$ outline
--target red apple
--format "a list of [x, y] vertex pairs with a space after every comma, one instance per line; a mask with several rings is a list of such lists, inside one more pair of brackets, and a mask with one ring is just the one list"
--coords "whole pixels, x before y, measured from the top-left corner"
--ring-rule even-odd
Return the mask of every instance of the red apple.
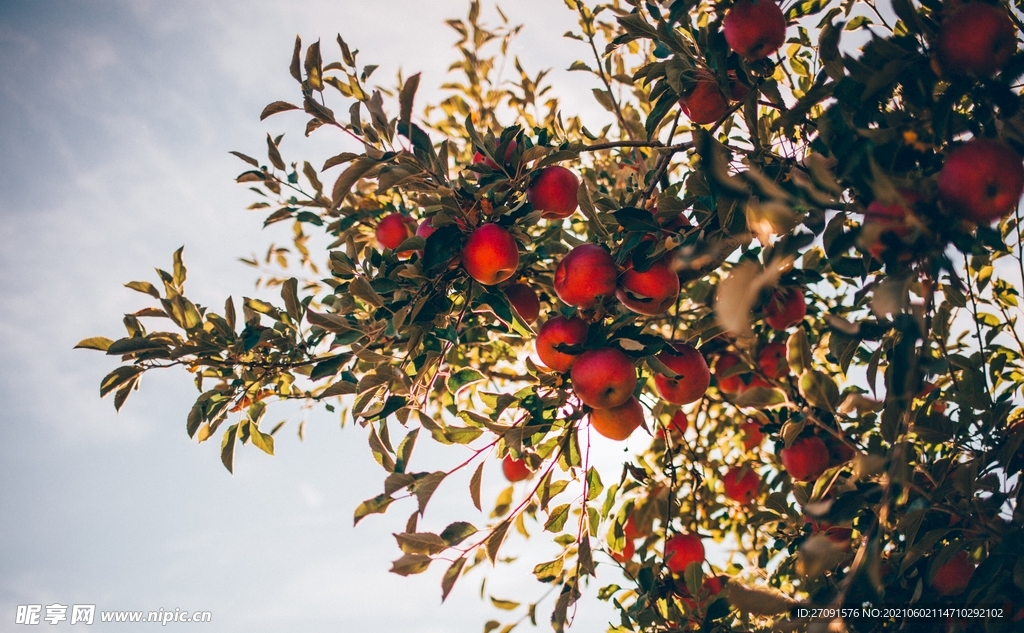
[[679, 104], [683, 112], [694, 124], [703, 125], [716, 122], [724, 116], [728, 109], [728, 103], [717, 82], [714, 78], [704, 78], [697, 81], [696, 85], [686, 94], [679, 99]]
[[[472, 161], [475, 164], [482, 163], [495, 170], [499, 170], [499, 165], [479, 151], [476, 151], [473, 156]], [[504, 162], [507, 164], [510, 159], [513, 152], [517, 146], [517, 142], [513, 139], [507, 147], [504, 158]]]
[[735, 374], [724, 377], [723, 376], [728, 369], [736, 365], [742, 363], [740, 357], [731, 353], [724, 353], [719, 358], [715, 366], [716, 380], [718, 384], [719, 390], [726, 394], [737, 394], [744, 388], [745, 384], [742, 378], [742, 374]]
[[549, 368], [557, 372], [563, 373], [569, 371], [578, 356], [556, 350], [555, 346], [559, 344], [572, 345], [581, 345], [587, 341], [588, 327], [587, 323], [576, 317], [566, 318], [559, 315], [545, 322], [539, 329], [536, 342], [536, 350], [541, 361]]
[[948, 157], [938, 177], [938, 187], [941, 199], [952, 211], [971, 221], [979, 223], [989, 223], [1010, 213], [1015, 209], [1024, 190], [1024, 166], [1019, 155], [1012, 149], [1001, 141], [990, 139], [974, 139], [954, 150]]
[[634, 515], [631, 514], [627, 519], [623, 527], [624, 534], [626, 539], [632, 541], [647, 535], [647, 531], [641, 531], [641, 529], [637, 527]]
[[784, 330], [801, 322], [806, 314], [806, 300], [801, 289], [794, 287], [785, 287], [777, 289], [765, 307], [766, 321], [769, 326], [777, 330]]
[[762, 377], [757, 375], [754, 375], [749, 378], [749, 382], [743, 383], [738, 392], [740, 395], [748, 390], [757, 387], [766, 388], [770, 389], [774, 386]]
[[573, 172], [563, 167], [555, 165], [543, 168], [531, 183], [527, 191], [527, 198], [534, 209], [541, 210], [543, 218], [552, 219], [567, 218], [578, 208], [577, 195], [579, 181]]
[[744, 447], [748, 451], [761, 445], [764, 439], [764, 435], [759, 424], [753, 420], [748, 420], [741, 428], [742, 439]]
[[631, 358], [615, 347], [587, 351], [580, 355], [573, 364], [570, 371], [574, 391], [583, 403], [595, 409], [609, 409], [626, 403], [633, 395], [637, 381], [636, 369]]
[[957, 8], [943, 23], [938, 37], [937, 54], [942, 72], [957, 75], [972, 73], [981, 76], [990, 76], [1002, 69], [1016, 51], [1017, 44], [1014, 26], [1007, 12], [1002, 6], [998, 7], [979, 2], [973, 2]]
[[888, 204], [876, 199], [870, 203], [865, 211], [865, 219], [860, 238], [858, 242], [867, 247], [869, 253], [880, 261], [887, 247], [881, 238], [886, 233], [893, 233], [902, 239], [911, 234], [911, 226], [908, 222], [908, 217], [912, 214], [911, 207], [919, 201], [920, 197], [915, 192], [908, 190], [900, 190], [900, 198]]
[[737, 0], [727, 12], [723, 22], [725, 39], [731, 49], [748, 60], [758, 60], [767, 57], [779, 49], [785, 42], [787, 24], [782, 12], [775, 0]]
[[635, 429], [639, 427], [643, 421], [644, 416], [643, 407], [637, 398], [631, 397], [622, 404], [615, 407], [602, 409], [594, 409], [589, 416], [591, 426], [596, 432], [605, 437], [613, 440], [620, 441], [627, 439]]
[[525, 460], [513, 458], [510, 453], [502, 460], [502, 470], [507, 480], [514, 483], [528, 478], [532, 473]]
[[780, 457], [786, 470], [794, 480], [805, 482], [815, 480], [827, 469], [829, 461], [829, 454], [828, 449], [821, 439], [816, 436], [810, 436], [797, 439], [790, 447], [781, 450]]
[[519, 263], [518, 244], [515, 239], [505, 228], [492, 223], [486, 223], [474, 230], [467, 239], [463, 247], [461, 258], [463, 267], [472, 278], [485, 285], [494, 285], [506, 280], [515, 273]]
[[425, 239], [429, 237], [435, 230], [432, 223], [432, 217], [428, 217], [419, 224], [414, 235], [422, 237]]
[[829, 452], [829, 460], [828, 467], [832, 467], [849, 462], [855, 457], [855, 450], [844, 442], [828, 433], [823, 440]]
[[949, 596], [962, 593], [968, 586], [975, 570], [975, 565], [969, 561], [967, 551], [959, 551], [951, 558], [936, 570], [931, 580], [932, 587], [942, 595]]
[[378, 243], [385, 248], [394, 249], [401, 245], [405, 240], [412, 236], [416, 226], [414, 220], [400, 213], [391, 213], [383, 218], [375, 229], [375, 235]]
[[680, 533], [668, 539], [665, 545], [666, 564], [670, 571], [677, 573], [682, 573], [690, 563], [695, 562], [699, 563], [703, 562], [705, 554], [704, 548], [700, 536], [690, 533]]
[[755, 471], [748, 467], [734, 467], [729, 469], [722, 481], [726, 496], [733, 500], [743, 504], [749, 504], [757, 496], [758, 488], [760, 484], [760, 477]]
[[729, 70], [727, 73], [730, 91], [728, 96], [730, 101], [735, 102], [743, 100], [750, 91], [750, 89], [743, 83], [739, 81], [738, 74], [735, 70]]
[[632, 311], [640, 314], [653, 316], [664, 314], [677, 300], [680, 290], [680, 283], [677, 273], [672, 269], [670, 256], [666, 255], [654, 263], [644, 272], [637, 272], [631, 264], [624, 272], [619, 280], [619, 287], [616, 291], [616, 296], [622, 304]]
[[758, 357], [758, 365], [761, 371], [769, 378], [775, 380], [781, 379], [787, 376], [791, 372], [787, 360], [787, 346], [782, 343], [769, 343], [762, 348]]
[[702, 397], [710, 384], [710, 372], [703, 356], [696, 348], [687, 344], [676, 344], [658, 354], [657, 358], [670, 369], [681, 377], [671, 378], [662, 374], [655, 374], [655, 383], [657, 391], [662, 398], [670, 403], [680, 405], [694, 402]]
[[573, 248], [562, 260], [555, 271], [554, 288], [559, 298], [568, 305], [588, 309], [593, 308], [602, 297], [613, 295], [616, 288], [618, 272], [616, 265], [609, 252], [600, 246], [592, 244], [584, 244]]
[[505, 293], [514, 308], [526, 323], [534, 323], [539, 316], [540, 304], [537, 293], [529, 286], [523, 283], [517, 283], [505, 288]]

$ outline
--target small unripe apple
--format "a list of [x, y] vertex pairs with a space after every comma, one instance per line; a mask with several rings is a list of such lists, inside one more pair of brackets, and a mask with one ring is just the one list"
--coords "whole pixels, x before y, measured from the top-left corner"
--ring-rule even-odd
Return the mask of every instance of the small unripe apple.
[[569, 217], [578, 207], [577, 194], [579, 186], [579, 181], [573, 172], [563, 167], [555, 165], [543, 168], [530, 185], [527, 191], [527, 199], [534, 208], [542, 211], [542, 218], [557, 219]]
[[407, 239], [411, 237], [416, 229], [416, 224], [412, 219], [400, 213], [391, 213], [383, 218], [375, 229], [375, 236], [379, 244], [384, 247], [390, 249], [396, 249]]
[[502, 461], [502, 466], [503, 474], [509, 482], [517, 482], [527, 479], [532, 473], [525, 460], [513, 458], [509, 453]]
[[706, 554], [700, 536], [691, 533], [680, 533], [669, 538], [666, 542], [665, 546], [666, 566], [674, 573], [682, 573], [691, 562], [702, 563]]
[[562, 373], [569, 371], [578, 356], [556, 350], [555, 346], [560, 344], [571, 345], [581, 345], [586, 342], [588, 334], [588, 324], [577, 317], [566, 318], [561, 316], [557, 316], [548, 320], [540, 327], [536, 341], [536, 349], [541, 362], [550, 369]]
[[[499, 165], [479, 151], [476, 151], [473, 156], [472, 160], [474, 164], [482, 163], [495, 170], [499, 170]], [[517, 142], [513, 139], [507, 147], [504, 157], [504, 163], [507, 164], [510, 159], [513, 152], [517, 146]]]
[[655, 374], [655, 386], [660, 396], [670, 403], [680, 405], [694, 402], [702, 397], [710, 384], [710, 372], [703, 356], [696, 348], [687, 344], [676, 344], [660, 352], [656, 358], [681, 377], [671, 378], [662, 374]]
[[614, 347], [587, 351], [580, 355], [572, 365], [571, 374], [573, 389], [583, 403], [595, 409], [609, 409], [626, 403], [633, 395], [637, 381], [636, 369], [632, 359], [623, 352]]
[[517, 283], [505, 288], [505, 293], [513, 307], [518, 313], [522, 319], [528, 323], [534, 323], [539, 316], [540, 304], [537, 293], [529, 286], [523, 283]]
[[979, 223], [989, 223], [1007, 215], [1015, 209], [1024, 190], [1024, 166], [1019, 155], [1007, 145], [998, 140], [988, 139], [974, 139], [957, 148], [948, 156], [938, 177], [938, 187], [941, 199], [951, 210], [968, 220]]
[[804, 482], [816, 480], [827, 468], [829, 461], [829, 454], [828, 449], [822, 440], [816, 436], [809, 436], [797, 439], [790, 447], [781, 450], [780, 457], [786, 470], [794, 480]]
[[745, 386], [741, 374], [735, 374], [728, 376], [723, 376], [728, 369], [742, 362], [740, 357], [735, 354], [729, 353], [724, 353], [719, 358], [715, 366], [716, 380], [718, 384], [719, 390], [726, 394], [738, 394]]
[[790, 371], [787, 359], [787, 346], [783, 343], [769, 343], [762, 348], [758, 356], [758, 365], [762, 372], [770, 379], [777, 380], [789, 375]]
[[562, 260], [555, 271], [554, 288], [559, 298], [568, 305], [588, 309], [593, 308], [602, 297], [613, 295], [616, 289], [618, 272], [616, 264], [607, 250], [595, 244], [583, 244], [573, 248]]
[[968, 586], [975, 570], [975, 565], [969, 561], [967, 551], [959, 551], [951, 558], [936, 570], [931, 580], [932, 587], [941, 594], [947, 596], [961, 594]]
[[684, 115], [697, 125], [704, 125], [716, 122], [724, 116], [728, 109], [728, 103], [717, 82], [714, 78], [706, 78], [698, 81], [691, 91], [681, 97], [678, 102]]
[[672, 269], [670, 257], [666, 255], [654, 263], [645, 271], [637, 272], [631, 264], [623, 273], [619, 280], [619, 287], [616, 291], [616, 296], [622, 304], [632, 311], [642, 315], [656, 316], [665, 313], [677, 300], [680, 290], [678, 274]]
[[1017, 40], [1013, 23], [1005, 9], [980, 2], [973, 2], [960, 7], [944, 20], [937, 40], [937, 50], [939, 65], [944, 73], [958, 75], [971, 73], [981, 76], [990, 76], [1002, 69], [1017, 50]]
[[589, 416], [591, 426], [596, 432], [605, 437], [613, 440], [620, 441], [627, 439], [643, 422], [644, 414], [643, 407], [637, 398], [631, 396], [623, 404], [610, 408], [592, 410]]
[[519, 263], [518, 243], [508, 230], [496, 224], [486, 223], [474, 230], [467, 239], [463, 247], [461, 258], [463, 267], [472, 278], [485, 285], [494, 285], [506, 280], [515, 273]]
[[731, 49], [748, 60], [758, 60], [767, 57], [779, 49], [785, 42], [787, 24], [782, 11], [774, 0], [737, 0], [727, 12], [723, 22], [725, 39]]
[[807, 307], [805, 298], [801, 289], [794, 287], [785, 287], [777, 290], [773, 295], [765, 308], [766, 320], [767, 324], [777, 330], [784, 330], [801, 322], [806, 314]]
[[743, 504], [749, 504], [757, 495], [758, 488], [760, 484], [760, 477], [754, 470], [748, 467], [734, 467], [729, 469], [725, 476], [722, 480], [725, 493], [729, 498]]

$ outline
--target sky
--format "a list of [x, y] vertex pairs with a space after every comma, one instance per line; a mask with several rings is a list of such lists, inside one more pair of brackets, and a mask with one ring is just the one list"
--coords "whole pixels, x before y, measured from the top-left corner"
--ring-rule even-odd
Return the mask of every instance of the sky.
[[[398, 70], [422, 73], [420, 102], [438, 94], [456, 35], [442, 21], [466, 14], [462, 1], [364, 0], [304, 1], [6, 0], [0, 8], [0, 394], [0, 632], [23, 630], [15, 621], [18, 605], [95, 604], [98, 611], [211, 611], [216, 632], [338, 631], [475, 632], [490, 618], [509, 620], [480, 598], [480, 573], [463, 578], [444, 606], [440, 605], [440, 564], [420, 576], [401, 578], [386, 571], [399, 552], [390, 533], [402, 531], [410, 506], [351, 525], [356, 504], [381, 492], [384, 473], [372, 460], [361, 429], [339, 428], [338, 418], [321, 411], [308, 416], [305, 441], [298, 440], [294, 418], [278, 436], [274, 458], [247, 447], [237, 453], [234, 476], [222, 469], [216, 441], [197, 446], [185, 433], [185, 416], [197, 393], [184, 372], [149, 375], [119, 414], [97, 394], [100, 378], [118, 363], [97, 352], [71, 349], [81, 339], [96, 335], [119, 338], [121, 315], [146, 306], [146, 298], [121, 286], [131, 280], [157, 281], [153, 267], [169, 267], [172, 252], [184, 244], [189, 296], [204, 305], [220, 306], [227, 295], [252, 295], [257, 273], [237, 260], [286, 239], [287, 226], [263, 230], [259, 213], [244, 210], [254, 196], [232, 179], [245, 168], [229, 150], [263, 156], [266, 133], [285, 134], [285, 159], [308, 158], [314, 164], [346, 147], [342, 138], [325, 134], [303, 140], [304, 116], [283, 114], [261, 123], [258, 114], [269, 101], [298, 99], [288, 69], [294, 37], [324, 41], [325, 59], [337, 59], [333, 36], [340, 31], [365, 63], [381, 64], [375, 78], [390, 85]], [[581, 112], [596, 130], [607, 120], [592, 102], [587, 78], [564, 70], [588, 51], [561, 35], [574, 26], [573, 14], [555, 0], [517, 0], [503, 8], [513, 23], [527, 25], [512, 47], [528, 69], [551, 68], [567, 111]], [[528, 574], [545, 549], [511, 541], [507, 553], [523, 553], [523, 561], [487, 580], [488, 595], [533, 601], [546, 590]], [[449, 519], [485, 520], [469, 504], [464, 480], [442, 486], [422, 527], [439, 531]], [[576, 630], [599, 630], [614, 615], [608, 606], [589, 597], [578, 612]], [[504, 484], [494, 466], [485, 473], [484, 497], [493, 498]], [[449, 464], [453, 458], [420, 444], [416, 459]], [[95, 622], [91, 630], [125, 630], [136, 626]], [[621, 449], [607, 445], [605, 459], [621, 461]], [[76, 630], [66, 621], [46, 629]]]

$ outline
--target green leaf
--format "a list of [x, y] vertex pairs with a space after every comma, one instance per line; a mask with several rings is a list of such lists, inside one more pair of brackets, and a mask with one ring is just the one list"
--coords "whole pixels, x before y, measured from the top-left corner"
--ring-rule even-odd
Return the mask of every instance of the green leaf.
[[143, 373], [144, 368], [137, 366], [123, 366], [117, 368], [106, 375], [101, 382], [100, 391], [100, 396], [103, 397], [112, 391], [122, 386], [136, 378]]
[[336, 357], [321, 361], [314, 366], [310, 374], [310, 380], [315, 381], [331, 376], [336, 375], [341, 366], [351, 358], [347, 355], [340, 355]]
[[382, 494], [363, 502], [356, 508], [354, 515], [354, 526], [363, 518], [371, 514], [380, 514], [385, 512], [387, 507], [395, 500], [389, 496]]
[[564, 563], [564, 559], [560, 557], [550, 561], [542, 563], [535, 566], [533, 572], [538, 581], [544, 583], [548, 583], [554, 581], [562, 571]]
[[392, 568], [388, 571], [403, 576], [407, 576], [421, 573], [427, 570], [432, 560], [430, 557], [420, 554], [406, 554], [399, 559], [393, 562]]
[[112, 342], [106, 349], [107, 355], [120, 355], [131, 354], [144, 351], [158, 350], [167, 349], [167, 344], [160, 341], [155, 341], [145, 337], [129, 337]]
[[595, 499], [600, 495], [604, 488], [597, 470], [592, 466], [587, 473], [587, 480], [588, 488], [586, 501], [590, 501]]
[[154, 285], [148, 282], [142, 281], [134, 281], [125, 284], [126, 287], [151, 296], [158, 299], [160, 298], [160, 293]]
[[450, 567], [446, 571], [442, 580], [442, 602], [448, 597], [466, 562], [466, 557], [461, 557], [452, 563]]
[[87, 338], [82, 340], [74, 346], [74, 349], [91, 349], [101, 351], [106, 351], [114, 341], [105, 337], [98, 336]]
[[441, 533], [440, 538], [449, 546], [455, 546], [479, 531], [471, 523], [460, 521], [449, 524]]
[[511, 524], [507, 519], [494, 528], [492, 532], [485, 542], [486, 552], [493, 565], [496, 560], [497, 554]]
[[397, 541], [399, 546], [404, 553], [411, 554], [436, 554], [445, 550], [448, 546], [440, 536], [432, 533], [402, 533], [400, 534], [393, 534]]
[[238, 429], [238, 424], [234, 424], [229, 427], [222, 436], [221, 459], [222, 463], [229, 472], [233, 473], [233, 466], [234, 450], [236, 442]]
[[449, 393], [456, 395], [464, 388], [472, 384], [485, 380], [485, 376], [475, 369], [469, 368], [464, 368], [450, 375], [446, 381], [446, 387]]
[[513, 601], [498, 599], [492, 596], [490, 599], [493, 605], [498, 609], [510, 611], [518, 608], [521, 603]]
[[571, 507], [569, 504], [563, 504], [555, 507], [550, 513], [544, 526], [544, 530], [555, 533], [560, 532], [563, 528], [568, 518]]
[[250, 438], [254, 446], [255, 446], [269, 455], [274, 455], [274, 439], [272, 435], [263, 433], [254, 422], [249, 425], [250, 434]]
[[482, 477], [482, 473], [484, 465], [482, 461], [476, 469], [470, 480], [470, 488], [471, 500], [478, 511], [482, 511], [480, 495]]
[[443, 271], [454, 257], [461, 253], [463, 243], [465, 236], [454, 223], [437, 228], [427, 239], [424, 247], [423, 270], [429, 276], [434, 276]]

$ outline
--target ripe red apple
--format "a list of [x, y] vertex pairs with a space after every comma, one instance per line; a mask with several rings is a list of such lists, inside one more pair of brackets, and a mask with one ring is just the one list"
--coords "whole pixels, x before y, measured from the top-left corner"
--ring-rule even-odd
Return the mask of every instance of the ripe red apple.
[[[495, 170], [499, 170], [499, 165], [479, 151], [475, 151], [472, 160], [474, 164], [482, 163]], [[513, 152], [517, 146], [517, 142], [513, 139], [507, 147], [504, 158], [504, 162], [507, 164], [510, 159]]]
[[938, 37], [937, 54], [942, 72], [957, 75], [972, 73], [981, 76], [990, 76], [1002, 69], [1016, 51], [1017, 44], [1014, 26], [1006, 10], [1002, 7], [997, 7], [979, 2], [958, 7], [943, 23]]
[[510, 453], [502, 460], [502, 470], [507, 480], [513, 483], [527, 479], [532, 473], [525, 460], [515, 458]]
[[886, 250], [886, 245], [882, 240], [882, 236], [886, 233], [893, 233], [902, 239], [911, 234], [911, 226], [908, 222], [908, 217], [912, 214], [911, 206], [917, 203], [920, 199], [916, 192], [909, 190], [900, 190], [900, 199], [887, 204], [877, 199], [871, 202], [865, 211], [865, 218], [861, 234], [857, 242], [866, 247], [871, 255], [880, 260]]
[[515, 239], [505, 228], [491, 222], [480, 226], [471, 233], [464, 244], [461, 257], [463, 267], [472, 278], [485, 285], [494, 285], [506, 280], [515, 273], [519, 263], [518, 244]]
[[591, 426], [596, 432], [605, 437], [613, 440], [620, 441], [627, 439], [635, 429], [639, 427], [643, 421], [644, 416], [643, 407], [637, 398], [631, 396], [623, 404], [610, 408], [592, 410], [589, 416]]
[[959, 551], [951, 558], [936, 570], [931, 580], [932, 587], [941, 594], [947, 596], [955, 595], [963, 592], [969, 584], [975, 570], [975, 565], [969, 561], [967, 551]]
[[715, 366], [716, 380], [719, 386], [719, 390], [726, 394], [738, 394], [745, 386], [741, 374], [736, 374], [725, 377], [722, 375], [730, 368], [742, 362], [740, 357], [735, 354], [729, 353], [724, 353], [719, 358]]
[[641, 537], [646, 536], [647, 532], [646, 530], [642, 531], [637, 527], [634, 515], [631, 514], [627, 519], [623, 527], [625, 537], [629, 542]]
[[378, 243], [385, 248], [394, 249], [401, 245], [405, 240], [412, 236], [417, 227], [414, 220], [400, 213], [395, 212], [388, 215], [383, 218], [375, 229], [375, 235]]
[[548, 320], [540, 327], [536, 341], [536, 350], [541, 361], [549, 368], [557, 372], [563, 373], [569, 371], [578, 356], [556, 350], [555, 346], [559, 344], [574, 345], [581, 345], [587, 341], [588, 327], [587, 323], [576, 317], [566, 318], [561, 316], [557, 316]]
[[690, 345], [680, 343], [664, 350], [656, 357], [670, 369], [681, 377], [671, 378], [662, 374], [655, 374], [655, 383], [657, 391], [662, 398], [670, 403], [680, 405], [694, 402], [702, 397], [710, 384], [710, 372], [703, 356], [697, 349]]
[[790, 370], [787, 359], [787, 348], [785, 344], [781, 343], [769, 343], [762, 348], [758, 357], [758, 365], [761, 371], [769, 378], [775, 380], [782, 379], [790, 373]]
[[554, 288], [559, 298], [568, 305], [588, 309], [593, 308], [602, 296], [610, 296], [616, 290], [618, 271], [616, 265], [609, 252], [600, 246], [593, 244], [583, 244], [573, 248], [562, 260], [555, 271]]
[[573, 172], [563, 167], [555, 165], [543, 168], [532, 182], [527, 190], [527, 199], [534, 208], [542, 211], [542, 218], [557, 219], [569, 217], [578, 208], [577, 195], [579, 181]]
[[583, 403], [595, 409], [609, 409], [626, 403], [633, 395], [637, 381], [636, 369], [632, 359], [615, 347], [587, 351], [580, 355], [573, 364], [570, 371], [574, 391]]
[[644, 272], [636, 272], [631, 263], [619, 279], [619, 287], [616, 291], [616, 296], [622, 304], [632, 311], [640, 314], [653, 316], [664, 314], [677, 300], [680, 290], [680, 283], [677, 273], [672, 269], [670, 256], [666, 255], [654, 263]]
[[704, 547], [699, 536], [691, 533], [681, 533], [671, 537], [666, 541], [665, 548], [666, 564], [670, 571], [677, 573], [682, 573], [690, 563], [695, 562], [699, 563], [703, 562], [705, 555]]
[[425, 239], [429, 237], [435, 230], [432, 223], [432, 217], [428, 217], [421, 222], [416, 229], [415, 235], [422, 237]]
[[756, 447], [761, 445], [764, 439], [764, 435], [759, 424], [753, 420], [748, 420], [741, 428], [742, 439], [745, 449], [749, 451]]
[[1024, 190], [1024, 166], [1019, 155], [1012, 149], [1001, 141], [990, 139], [974, 139], [957, 148], [948, 156], [938, 177], [938, 187], [941, 199], [950, 209], [964, 218], [979, 223], [989, 223], [1010, 213], [1015, 209]]
[[728, 109], [726, 98], [713, 77], [698, 80], [695, 86], [686, 94], [681, 97], [678, 102], [683, 112], [694, 124], [703, 125], [716, 122], [725, 115]]
[[765, 308], [766, 320], [769, 326], [777, 330], [784, 330], [801, 322], [806, 314], [806, 300], [801, 289], [794, 287], [784, 287], [776, 290]]
[[758, 488], [760, 484], [760, 477], [755, 471], [748, 467], [740, 467], [736, 466], [729, 469], [722, 481], [726, 496], [733, 500], [743, 504], [749, 504], [757, 495]]
[[775, 0], [737, 0], [727, 12], [723, 22], [725, 40], [731, 49], [748, 60], [758, 60], [767, 57], [779, 49], [785, 42], [787, 24], [782, 12]]
[[539, 316], [540, 304], [537, 293], [529, 286], [523, 283], [516, 283], [505, 288], [505, 293], [514, 308], [526, 323], [534, 323]]
[[789, 448], [781, 449], [780, 456], [786, 470], [794, 480], [805, 482], [815, 480], [827, 469], [829, 461], [829, 454], [828, 449], [821, 439], [816, 436], [810, 436], [797, 439]]

